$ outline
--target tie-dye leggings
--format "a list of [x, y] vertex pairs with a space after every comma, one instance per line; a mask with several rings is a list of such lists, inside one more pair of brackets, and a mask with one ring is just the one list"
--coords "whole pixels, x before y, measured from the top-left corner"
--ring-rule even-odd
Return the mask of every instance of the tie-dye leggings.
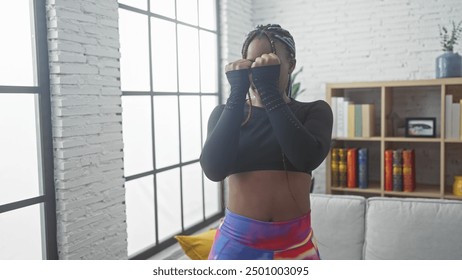
[[311, 218], [310, 213], [302, 217], [288, 221], [278, 222], [265, 222], [252, 219], [233, 213], [227, 209], [225, 217], [216, 234], [213, 245], [208, 258], [210, 260], [248, 260], [252, 259], [261, 260], [281, 260], [288, 259], [311, 260], [316, 260], [320, 259], [319, 253], [313, 237], [313, 232], [311, 228]]

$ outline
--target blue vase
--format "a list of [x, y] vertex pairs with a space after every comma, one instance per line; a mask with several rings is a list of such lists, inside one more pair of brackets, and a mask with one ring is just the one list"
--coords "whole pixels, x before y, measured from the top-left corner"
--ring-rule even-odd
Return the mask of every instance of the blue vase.
[[451, 51], [445, 51], [445, 53], [441, 55], [436, 58], [436, 78], [459, 77], [461, 77], [462, 68], [461, 67], [461, 56], [457, 53], [455, 53]]

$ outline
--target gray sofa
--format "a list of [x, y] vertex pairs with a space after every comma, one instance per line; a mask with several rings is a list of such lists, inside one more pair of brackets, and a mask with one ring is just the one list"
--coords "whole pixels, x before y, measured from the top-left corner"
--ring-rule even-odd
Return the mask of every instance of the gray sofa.
[[366, 198], [359, 196], [316, 194], [311, 194], [311, 205], [312, 225], [322, 259], [350, 259], [354, 260], [363, 259], [383, 259], [387, 260], [398, 259], [462, 259], [462, 201], [433, 199], [395, 198], [380, 197]]

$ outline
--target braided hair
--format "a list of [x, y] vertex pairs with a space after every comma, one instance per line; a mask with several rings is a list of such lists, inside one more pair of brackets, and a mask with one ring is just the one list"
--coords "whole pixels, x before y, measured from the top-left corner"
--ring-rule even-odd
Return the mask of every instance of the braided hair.
[[[272, 52], [276, 54], [275, 40], [277, 40], [283, 44], [288, 52], [289, 56], [289, 61], [294, 64], [295, 60], [296, 51], [295, 46], [295, 42], [292, 36], [288, 31], [284, 29], [278, 24], [269, 24], [265, 25], [257, 25], [255, 29], [249, 32], [245, 38], [241, 52], [243, 58], [245, 59], [247, 56], [248, 48], [251, 42], [256, 38], [265, 37], [269, 40], [271, 47]], [[244, 125], [249, 121], [251, 114], [252, 106], [252, 102], [250, 97], [250, 93], [248, 93], [249, 103], [250, 101], [250, 107], [248, 115], [246, 119], [242, 125]], [[287, 92], [289, 97], [291, 96], [291, 80], [289, 76]]]

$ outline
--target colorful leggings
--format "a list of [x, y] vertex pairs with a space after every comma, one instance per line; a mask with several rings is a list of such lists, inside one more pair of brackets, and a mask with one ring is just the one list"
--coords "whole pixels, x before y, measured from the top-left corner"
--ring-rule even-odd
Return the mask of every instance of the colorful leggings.
[[311, 228], [311, 222], [310, 213], [302, 217], [293, 220], [280, 222], [265, 222], [251, 219], [226, 210], [226, 215], [216, 234], [213, 245], [208, 258], [210, 260], [248, 260], [252, 259], [261, 260], [281, 260], [288, 259], [311, 260], [316, 260], [320, 259], [318, 249], [313, 239], [313, 232]]

